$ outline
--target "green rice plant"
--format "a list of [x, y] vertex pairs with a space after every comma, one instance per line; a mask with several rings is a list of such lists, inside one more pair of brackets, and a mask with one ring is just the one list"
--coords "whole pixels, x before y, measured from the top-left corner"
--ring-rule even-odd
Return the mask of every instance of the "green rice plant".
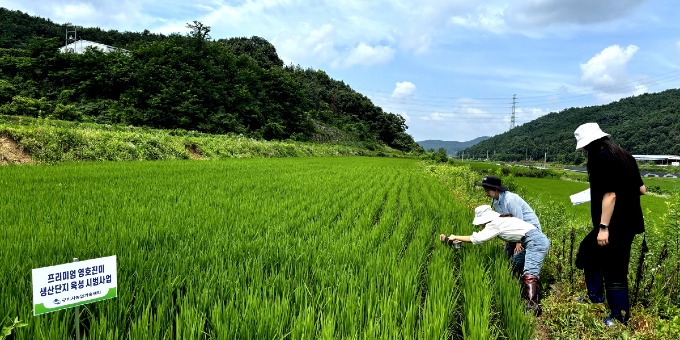
[[508, 339], [513, 340], [530, 339], [533, 335], [535, 328], [535, 321], [534, 316], [525, 312], [525, 303], [521, 297], [521, 288], [518, 279], [513, 275], [508, 261], [501, 257], [496, 257], [492, 264], [491, 269], [494, 285], [494, 291], [495, 293], [494, 302], [500, 315], [503, 332]]
[[463, 308], [463, 335], [465, 339], [487, 339], [498, 338], [493, 332], [491, 320], [491, 305], [492, 293], [486, 266], [480, 264], [478, 255], [479, 253], [471, 249], [465, 249], [468, 250], [462, 260], [461, 267], [461, 286], [464, 301]]
[[[165, 339], [184, 338], [217, 339], [304, 338], [448, 338], [465, 331], [494, 336], [498, 327], [495, 317], [474, 314], [474, 319], [466, 319], [477, 300], [484, 306], [476, 313], [492, 313], [489, 297], [466, 297], [478, 283], [460, 276], [461, 265], [488, 268], [486, 247], [467, 246], [462, 253], [441, 247], [436, 235], [456, 229], [471, 232], [471, 213], [461, 191], [454, 191], [422, 168], [420, 161], [409, 159], [353, 157], [312, 157], [304, 158], [271, 158], [188, 161], [63, 163], [49, 166], [0, 167], [0, 217], [5, 245], [0, 251], [0, 316], [17, 315], [28, 324], [13, 335], [18, 339], [54, 339], [74, 336], [73, 309], [32, 317], [30, 269], [68, 262], [74, 257], [85, 259], [116, 255], [118, 262], [118, 297], [84, 306], [81, 313], [82, 338], [129, 339]], [[486, 320], [486, 332], [476, 329], [471, 320]], [[472, 176], [462, 170], [461, 175], [472, 181]]]
[[2, 331], [0, 334], [0, 339], [4, 340], [5, 339], [11, 335], [13, 330], [21, 328], [27, 326], [27, 324], [21, 321], [20, 321], [18, 317], [15, 317], [10, 323], [5, 326], [3, 321]]

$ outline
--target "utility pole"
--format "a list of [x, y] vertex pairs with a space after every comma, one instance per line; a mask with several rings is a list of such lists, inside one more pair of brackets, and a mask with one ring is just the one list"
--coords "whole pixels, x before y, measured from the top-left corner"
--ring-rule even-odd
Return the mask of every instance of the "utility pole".
[[512, 108], [511, 119], [511, 129], [515, 127], [515, 117], [516, 99], [516, 94], [513, 94]]

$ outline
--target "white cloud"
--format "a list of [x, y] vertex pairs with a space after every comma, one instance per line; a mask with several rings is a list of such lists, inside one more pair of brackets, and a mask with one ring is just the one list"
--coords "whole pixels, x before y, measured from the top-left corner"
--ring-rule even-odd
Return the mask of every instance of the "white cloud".
[[623, 49], [617, 45], [613, 45], [606, 48], [592, 58], [586, 63], [580, 65], [581, 71], [581, 82], [595, 91], [595, 96], [602, 102], [611, 102], [625, 97], [637, 95], [647, 92], [648, 90], [647, 86], [638, 83], [634, 80], [629, 79], [627, 68], [628, 64], [639, 49], [636, 45], [630, 45]]
[[586, 85], [591, 86], [601, 91], [616, 91], [615, 85], [619, 85], [628, 81], [628, 76], [626, 68], [627, 64], [639, 48], [634, 45], [630, 45], [623, 49], [618, 45], [613, 45], [606, 48], [592, 58], [584, 64], [580, 64], [581, 72], [581, 81]]
[[335, 47], [335, 30], [332, 25], [326, 24], [300, 35], [291, 36], [283, 38], [277, 38], [271, 41], [277, 47], [277, 51], [281, 59], [286, 63], [303, 63], [309, 60], [316, 60], [316, 64], [329, 62], [337, 58], [338, 52]]
[[[144, 8], [144, 1], [128, 0], [119, 0], [115, 1], [105, 0], [84, 0], [78, 1], [68, 0], [34, 1], [4, 0], [1, 6], [14, 10], [18, 10], [36, 16], [47, 18], [58, 24], [63, 24], [69, 22], [75, 25], [85, 27], [98, 27], [106, 30], [135, 31], [141, 32], [145, 29], [150, 28], [162, 22], [161, 18], [150, 12], [149, 8]], [[182, 3], [167, 3], [157, 7], [178, 8]]]
[[406, 97], [411, 95], [415, 92], [416, 88], [416, 87], [413, 83], [406, 81], [402, 82], [397, 82], [393, 91], [391, 95], [392, 98], [399, 98]]
[[510, 2], [508, 7], [505, 12], [506, 21], [510, 26], [529, 27], [544, 27], [556, 24], [593, 24], [606, 22], [623, 17], [631, 12], [647, 0], [571, 0], [567, 1], [563, 0], [534, 0], [530, 1], [524, 1]]
[[434, 112], [428, 116], [423, 118], [423, 120], [442, 121], [443, 121], [451, 117], [451, 114], [446, 114], [438, 112]]
[[515, 113], [515, 117], [516, 125], [521, 125], [527, 122], [529, 122], [549, 113], [549, 111], [544, 108], [518, 108]]
[[362, 42], [345, 55], [343, 55], [334, 61], [331, 65], [333, 67], [348, 68], [356, 65], [367, 66], [385, 63], [392, 59], [395, 53], [394, 49], [388, 46], [370, 46]]
[[450, 111], [440, 111], [438, 110], [420, 118], [423, 120], [428, 121], [447, 121], [459, 123], [465, 121], [485, 119], [492, 119], [494, 115], [481, 108], [485, 106], [481, 101], [468, 98], [460, 98], [451, 106]]
[[451, 16], [446, 24], [453, 26], [459, 26], [470, 29], [477, 30], [485, 30], [497, 33], [503, 33], [506, 29], [503, 14], [504, 16], [504, 6], [484, 5], [486, 6], [480, 6], [474, 11], [461, 12]]

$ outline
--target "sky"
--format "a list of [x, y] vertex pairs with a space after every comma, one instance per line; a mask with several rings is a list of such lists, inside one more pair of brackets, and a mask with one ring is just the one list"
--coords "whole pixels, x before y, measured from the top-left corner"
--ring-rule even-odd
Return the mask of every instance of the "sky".
[[131, 32], [188, 33], [187, 24], [198, 21], [209, 27], [211, 39], [259, 36], [273, 44], [284, 63], [323, 71], [367, 97], [385, 111], [401, 115], [406, 121], [407, 131], [416, 141], [429, 140], [467, 141], [482, 136], [493, 136], [552, 112], [559, 112], [568, 108], [608, 104], [622, 98], [680, 88], [680, 7], [675, 0], [408, 0], [316, 0], [33, 0], [0, 0], [0, 7], [17, 10], [61, 24], [69, 22], [79, 26]]

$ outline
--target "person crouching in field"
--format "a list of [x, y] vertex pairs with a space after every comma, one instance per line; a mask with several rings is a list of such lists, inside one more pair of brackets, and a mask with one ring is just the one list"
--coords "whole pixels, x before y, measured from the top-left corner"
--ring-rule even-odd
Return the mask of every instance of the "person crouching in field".
[[[507, 187], [503, 186], [500, 178], [493, 176], [485, 176], [481, 182], [474, 185], [483, 187], [486, 196], [492, 199], [492, 207], [503, 216], [511, 216], [516, 217], [535, 226], [540, 231], [542, 231], [538, 217], [534, 211], [524, 199], [517, 194], [509, 191]], [[506, 242], [505, 249], [507, 257], [511, 260], [514, 275], [515, 274], [521, 277], [524, 257], [522, 245], [518, 242]]]
[[450, 235], [440, 234], [440, 241], [453, 243], [468, 242], [478, 244], [496, 237], [508, 242], [519, 242], [525, 250], [524, 255], [524, 263], [522, 279], [522, 297], [527, 300], [527, 308], [536, 315], [540, 315], [541, 311], [538, 298], [538, 292], [539, 276], [543, 261], [550, 247], [550, 241], [537, 227], [516, 217], [504, 217], [487, 205], [481, 205], [475, 209], [475, 216], [472, 223], [485, 228], [468, 236]]

